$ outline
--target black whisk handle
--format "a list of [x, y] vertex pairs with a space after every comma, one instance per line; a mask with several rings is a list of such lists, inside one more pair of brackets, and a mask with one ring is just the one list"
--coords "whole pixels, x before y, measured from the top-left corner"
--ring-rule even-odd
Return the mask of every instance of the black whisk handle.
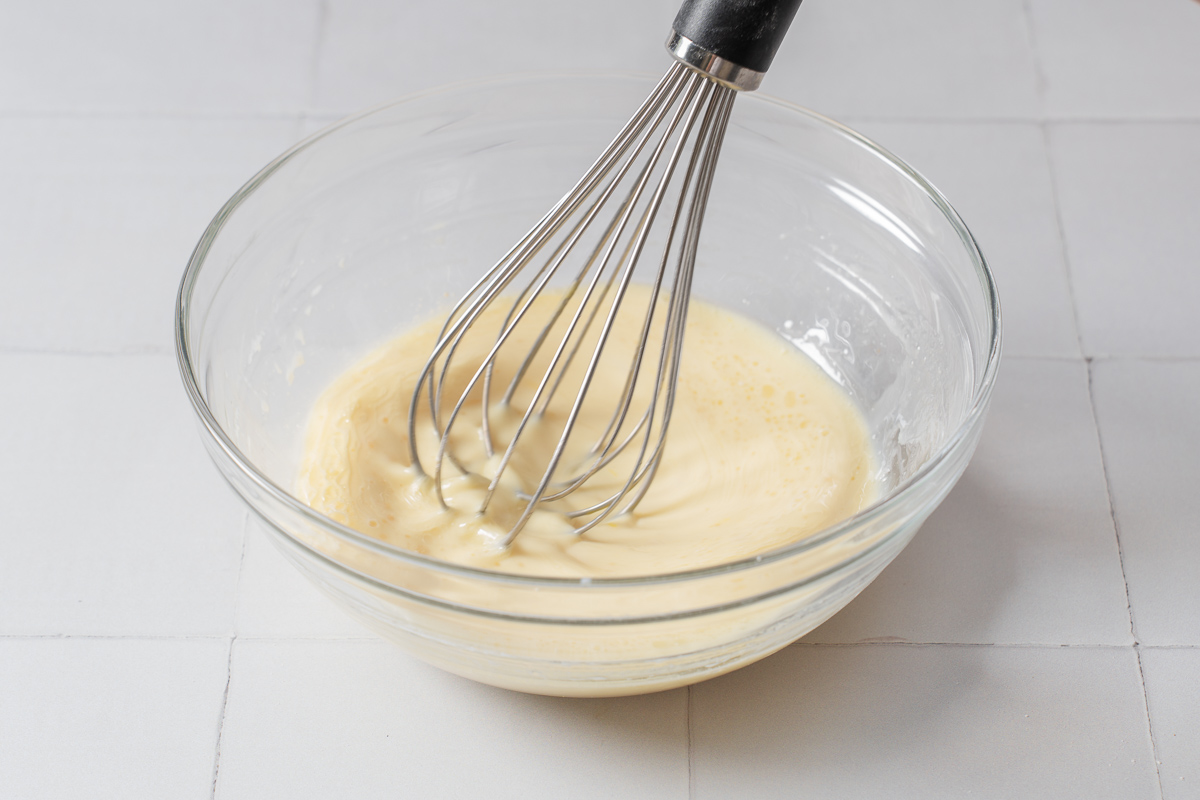
[[800, 5], [802, 0], [684, 0], [672, 26], [674, 33], [723, 60], [759, 74], [767, 71]]

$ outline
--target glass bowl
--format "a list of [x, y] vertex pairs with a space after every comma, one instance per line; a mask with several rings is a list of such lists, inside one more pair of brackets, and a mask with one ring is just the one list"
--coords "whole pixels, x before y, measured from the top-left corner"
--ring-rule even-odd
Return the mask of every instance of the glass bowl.
[[463, 84], [413, 96], [339, 122], [289, 150], [257, 174], [221, 209], [200, 240], [183, 276], [177, 304], [177, 356], [210, 457], [287, 559], [345, 610], [424, 660], [472, 679], [517, 690], [554, 695], [613, 696], [661, 690], [709, 678], [764, 657], [802, 636], [850, 601], [896, 556], [961, 475], [977, 443], [1000, 356], [1000, 317], [994, 282], [973, 237], [940, 193], [911, 169], [866, 138], [810, 111], [763, 96], [742, 95], [735, 106], [705, 219], [693, 294], [757, 320], [800, 348], [851, 395], [866, 419], [877, 455], [881, 500], [852, 518], [780, 549], [717, 567], [650, 577], [595, 580], [519, 577], [451, 564], [401, 549], [336, 523], [291, 496], [309, 411], [326, 384], [362, 355], [453, 301], [573, 184], [648, 93], [654, 81], [634, 76], [534, 75]]

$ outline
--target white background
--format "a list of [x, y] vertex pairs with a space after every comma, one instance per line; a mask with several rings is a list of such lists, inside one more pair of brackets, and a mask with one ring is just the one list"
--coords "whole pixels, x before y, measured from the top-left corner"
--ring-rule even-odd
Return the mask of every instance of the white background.
[[6, 2], [0, 31], [0, 796], [84, 798], [460, 797], [517, 798], [1200, 798], [1200, 265], [1200, 2], [1185, 0], [807, 0], [762, 90], [845, 120], [911, 162], [945, 192], [976, 233], [997, 274], [1006, 316], [1006, 354], [983, 442], [963, 480], [899, 559], [847, 609], [799, 643], [754, 666], [693, 688], [622, 700], [557, 700], [494, 690], [427, 668], [343, 618], [245, 527], [245, 514], [203, 455], [173, 362], [171, 320], [175, 287], [191, 249], [218, 206], [252, 173], [295, 140], [349, 111], [438, 84], [497, 72], [590, 68], [662, 72], [675, 0], [177, 0]]

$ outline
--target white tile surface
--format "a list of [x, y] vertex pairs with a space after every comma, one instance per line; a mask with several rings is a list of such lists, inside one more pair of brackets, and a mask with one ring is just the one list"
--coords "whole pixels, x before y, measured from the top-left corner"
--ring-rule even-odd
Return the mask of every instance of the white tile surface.
[[236, 619], [238, 637], [278, 638], [289, 637], [375, 638], [374, 634], [339, 609], [296, 570], [274, 547], [256, 519], [251, 518], [240, 580]]
[[1080, 353], [1061, 236], [1058, 227], [1045, 138], [1041, 126], [1030, 123], [904, 123], [848, 120], [851, 124], [916, 168], [944, 193], [974, 234], [997, 280], [1003, 315], [1005, 356], [1078, 357]]
[[798, 645], [732, 675], [693, 687], [692, 722], [694, 793], [696, 800], [715, 798], [835, 798], [1052, 797], [1057, 799], [1148, 798], [1157, 796], [1154, 767], [1134, 652], [1130, 649], [873, 646], [812, 646]]
[[[244, 515], [201, 451], [170, 354], [172, 297], [188, 254], [223, 200], [294, 139], [362, 106], [456, 80], [527, 69], [666, 69], [663, 42], [678, 0], [383, 3], [366, 0], [217, 0], [8, 3], [0, 33], [0, 575], [0, 797], [226, 798], [375, 796], [600, 797], [1045, 797], [1198, 798], [1200, 737], [1195, 718], [1200, 620], [1196, 399], [1200, 394], [1200, 340], [1191, 321], [1200, 286], [1193, 218], [1200, 202], [1200, 94], [1196, 90], [1200, 5], [1192, 0], [912, 0], [806, 0], [763, 91], [847, 119], [925, 172], [962, 212], [996, 270], [1007, 320], [1006, 358], [982, 448], [964, 480], [897, 563], [814, 638], [1042, 643], [1036, 646], [799, 645], [737, 674], [693, 688], [690, 768], [685, 691], [618, 701], [565, 701], [523, 696], [471, 684], [413, 661], [343, 617], [254, 532], [239, 573]], [[1095, 361], [1093, 386], [1164, 789], [1159, 794], [1078, 340]], [[217, 788], [212, 787], [230, 634], [238, 632]]]
[[1142, 648], [1141, 655], [1150, 716], [1156, 743], [1164, 800], [1188, 800], [1200, 796], [1200, 720], [1196, 712], [1200, 707], [1200, 648], [1178, 649]]
[[8, 112], [273, 112], [298, 110], [306, 101], [317, 37], [318, 0], [242, 0], [232, 3], [186, 0], [166, 4], [152, 0], [119, 0], [102, 3], [73, 0], [67, 2], [6, 4], [4, 25], [0, 26], [0, 110]]
[[445, 0], [439, 3], [380, 3], [367, 0], [330, 0], [317, 73], [315, 107], [346, 112], [446, 83], [507, 73], [537, 70], [568, 71], [590, 70], [664, 72], [672, 61], [663, 46], [678, 7], [676, 0], [612, 0], [601, 5], [546, 0], [518, 3], [496, 3], [489, 0]]
[[1103, 361], [1093, 364], [1095, 401], [1129, 589], [1135, 634], [1144, 645], [1200, 644], [1200, 496], [1196, 484], [1200, 471], [1200, 418], [1196, 415], [1200, 393], [1200, 362]]
[[154, 355], [95, 358], [77, 356], [0, 354], [0, 500], [0, 634], [214, 635], [231, 633], [244, 514], [207, 459], [196, 435], [172, 358]]
[[287, 146], [297, 132], [294, 120], [226, 121], [214, 120], [0, 119], [0, 179], [7, 190], [0, 197], [0, 249], [5, 265], [5, 290], [0, 293], [0, 347], [99, 352], [172, 348], [173, 297], [187, 260], [209, 221], [238, 187]]
[[1200, 4], [1186, 0], [1029, 0], [1045, 86], [1045, 111], [1053, 118], [1200, 117], [1200, 93], [1196, 89], [1196, 77], [1200, 72]]
[[294, 798], [365, 797], [454, 797], [687, 798], [686, 690], [612, 700], [570, 700], [523, 695], [474, 684], [418, 663], [384, 642], [354, 641], [267, 642], [238, 640], [235, 645], [216, 796], [220, 800], [274, 796]]
[[215, 743], [227, 671], [228, 641], [220, 640], [0, 639], [0, 794], [7, 798], [86, 798], [124, 800], [139, 798], [205, 799], [210, 797]]
[[318, 112], [303, 115], [298, 122], [297, 138], [305, 138], [321, 130], [343, 118], [343, 114], [336, 112]]
[[1056, 124], [1051, 127], [1052, 156], [1084, 347], [1086, 355], [1200, 356], [1200, 339], [1195, 326], [1195, 298], [1200, 296], [1200, 271], [1197, 267], [1195, 224], [1200, 202], [1200, 122], [1167, 124]]
[[1005, 0], [911, 0], [902, 4], [875, 0], [805, 0], [763, 84], [763, 90], [833, 116], [884, 116], [904, 118], [985, 118], [1032, 119], [1038, 116], [1038, 97], [1034, 55], [1022, 3]]
[[870, 640], [937, 642], [1079, 644], [1132, 644], [1125, 591], [1089, 400], [1086, 367], [1078, 362], [1008, 359], [1002, 369], [981, 443], [961, 482], [892, 565], [844, 610], [805, 639], [817, 642], [854, 642]]

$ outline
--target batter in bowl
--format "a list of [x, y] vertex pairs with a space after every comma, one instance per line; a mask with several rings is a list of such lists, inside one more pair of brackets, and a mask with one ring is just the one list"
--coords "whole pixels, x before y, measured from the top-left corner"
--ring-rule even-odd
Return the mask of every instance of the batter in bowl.
[[[501, 545], [521, 503], [518, 493], [536, 484], [574, 395], [582, 365], [574, 365], [539, 425], [525, 435], [486, 515], [476, 513], [487, 481], [447, 468], [443, 479], [448, 511], [438, 501], [431, 481], [410, 466], [407, 417], [414, 386], [445, 320], [439, 316], [377, 349], [333, 382], [315, 404], [296, 492], [307, 504], [339, 522], [400, 547], [453, 562], [514, 574], [568, 577], [628, 577], [673, 573], [731, 562], [795, 542], [855, 514], [877, 497], [867, 425], [843, 390], [787, 341], [744, 317], [693, 298], [690, 307], [678, 390], [662, 463], [647, 494], [632, 514], [610, 518], [580, 535], [565, 513], [603, 499], [628, 479], [631, 464], [622, 457], [591, 478], [583, 489], [539, 508], [509, 547]], [[623, 302], [619, 317], [571, 441], [592, 442], [603, 433], [619, 400], [650, 293], [635, 285]], [[455, 399], [495, 341], [508, 306], [494, 302], [457, 351], [446, 397]], [[495, 384], [504, 387], [519, 365], [558, 297], [548, 293], [530, 310], [531, 324], [518, 328], [496, 361]], [[478, 431], [481, 393], [470, 394], [462, 423], [455, 428], [452, 450], [466, 464], [489, 478], [496, 459], [488, 460]], [[496, 439], [503, 442], [525, 406], [518, 391], [513, 408], [493, 407], [491, 418]], [[435, 454], [438, 440], [427, 416], [417, 425], [421, 453]], [[524, 380], [526, 398], [537, 380]]]

